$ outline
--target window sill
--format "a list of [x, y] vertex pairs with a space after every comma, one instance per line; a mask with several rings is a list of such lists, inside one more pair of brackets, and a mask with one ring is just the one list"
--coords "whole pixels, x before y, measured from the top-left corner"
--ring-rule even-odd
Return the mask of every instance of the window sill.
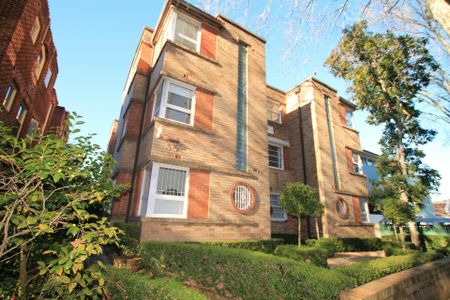
[[192, 125], [190, 125], [164, 118], [160, 117], [155, 117], [153, 121], [152, 120], [152, 125], [149, 126], [151, 127], [155, 125], [153, 124], [157, 122], [159, 123], [167, 125], [173, 125], [179, 127], [184, 128], [188, 130], [210, 135], [214, 136], [218, 135], [215, 132], [199, 128]]
[[286, 223], [287, 222], [287, 218], [285, 219], [272, 219], [271, 217], [271, 222], [282, 223]]
[[366, 178], [368, 177], [364, 174], [357, 173], [351, 172], [350, 173], [351, 175], [360, 177], [365, 178]]
[[359, 134], [359, 131], [353, 128], [349, 127], [345, 125], [342, 125], [341, 123], [341, 127], [343, 127], [343, 128], [351, 131], [357, 133], [355, 134]]
[[269, 170], [270, 169], [281, 171], [284, 171], [285, 169], [284, 168], [280, 168], [269, 166]]

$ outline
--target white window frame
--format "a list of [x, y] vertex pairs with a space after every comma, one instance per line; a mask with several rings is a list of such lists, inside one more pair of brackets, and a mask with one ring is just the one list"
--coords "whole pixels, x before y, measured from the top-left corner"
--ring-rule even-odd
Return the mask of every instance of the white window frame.
[[17, 83], [16, 85], [15, 81], [12, 81], [8, 86], [3, 102], [3, 106], [5, 107], [6, 111], [10, 111], [11, 108], [17, 94], [18, 90]]
[[50, 67], [47, 71], [44, 81], [46, 87], [48, 88], [53, 76], [52, 71], [51, 72]]
[[[275, 121], [272, 118], [272, 114], [274, 113], [271, 109], [270, 111], [271, 117], [270, 121], [276, 122], [276, 123], [281, 124], [282, 124], [282, 106], [281, 104], [271, 100], [268, 100], [271, 104], [278, 107], [277, 112], [277, 120]], [[267, 111], [267, 106], [266, 109]]]
[[183, 36], [181, 37], [185, 39], [196, 44], [196, 49], [194, 50], [191, 49], [186, 46], [182, 45], [181, 46], [198, 53], [200, 52], [201, 36], [201, 27], [202, 29], [201, 23], [194, 19], [184, 14], [179, 13], [174, 11], [173, 10], [168, 20], [168, 26], [166, 27], [167, 33], [167, 38], [172, 41], [176, 43], [175, 39], [176, 29], [176, 23], [178, 20], [180, 18], [187, 22], [192, 24], [196, 26], [197, 28], [197, 40], [195, 41], [188, 37]]
[[[173, 121], [181, 124], [193, 126], [194, 124], [195, 109], [196, 101], [196, 88], [193, 86], [164, 76], [157, 86], [153, 95], [154, 100], [152, 110], [152, 120], [156, 117], [158, 117]], [[181, 87], [189, 90], [192, 92], [191, 103], [191, 108], [190, 110], [174, 105], [167, 103], [169, 90], [170, 85], [177, 85]], [[171, 119], [165, 117], [167, 108], [169, 108], [183, 113], [190, 114], [190, 122], [186, 123]], [[155, 111], [157, 96], [160, 90], [162, 88], [162, 93], [161, 100], [159, 108], [159, 115], [157, 116], [155, 115]]]
[[[146, 217], [169, 218], [187, 218], [188, 199], [189, 187], [189, 168], [178, 166], [161, 163], [154, 162], [152, 165], [149, 190], [147, 202]], [[156, 190], [157, 186], [159, 170], [162, 167], [178, 170], [185, 171], [186, 173], [186, 178], [184, 196], [161, 195], [157, 196], [166, 200], [184, 201], [183, 206], [183, 212], [181, 215], [169, 214], [158, 214], [154, 213], [155, 205]], [[141, 209], [143, 204], [140, 204], [140, 209]], [[140, 211], [141, 217], [143, 212]], [[144, 195], [144, 193], [141, 194]]]
[[[361, 217], [361, 221], [364, 223], [370, 223], [370, 214], [369, 209], [368, 202], [366, 198], [359, 198], [360, 204], [359, 203]], [[364, 201], [364, 213], [361, 209], [361, 201]], [[363, 219], [363, 214], [365, 217], [365, 219]]]
[[[147, 213], [149, 197], [150, 195], [150, 184], [152, 169], [152, 164], [149, 164], [143, 168], [144, 170], [143, 176], [141, 182], [140, 200], [138, 212], [138, 216], [141, 217], [145, 217]], [[148, 190], [147, 192], [145, 191], [146, 187], [147, 186], [148, 186]], [[145, 207], [144, 205], [144, 201], [146, 205]]]
[[33, 43], [34, 45], [36, 41], [38, 36], [39, 36], [40, 30], [41, 29], [39, 17], [37, 15], [36, 17], [31, 30], [30, 33], [30, 35]]
[[35, 128], [37, 133], [39, 129], [39, 122], [33, 118], [31, 118], [30, 123], [28, 127], [27, 135], [31, 135], [33, 134], [35, 130], [31, 131], [31, 128], [34, 122], [35, 125], [34, 130]]
[[[276, 218], [272, 217], [272, 213], [270, 214], [271, 220], [272, 221], [286, 221], [287, 219], [287, 214], [283, 209], [281, 206], [280, 202], [279, 205], [279, 206], [283, 213], [284, 214], [282, 218]], [[271, 192], [269, 195], [270, 208], [271, 207], [272, 209], [272, 204], [270, 196], [271, 197], [273, 195], [280, 196], [280, 193], [278, 192]], [[278, 201], [279, 203], [279, 200]]]
[[[346, 109], [345, 108], [346, 119], [345, 117], [346, 121], [346, 126], [349, 128], [355, 129], [355, 127], [353, 115], [353, 111]], [[350, 119], [349, 117], [350, 114]], [[350, 126], [349, 124], [350, 121]]]
[[[360, 154], [354, 151], [352, 151], [352, 156], [353, 172], [356, 174], [364, 174], [363, 171], [363, 167], [361, 158]], [[355, 166], [358, 166], [359, 173], [355, 171]], [[355, 157], [356, 155], [356, 160], [358, 161], [355, 161]]]
[[[282, 145], [274, 143], [270, 143], [267, 145], [272, 146], [279, 148], [281, 150], [277, 153], [280, 153], [280, 157], [281, 156], [279, 160], [280, 162], [280, 167], [278, 167], [270, 166], [270, 161], [269, 154], [268, 152], [269, 168], [274, 169], [280, 170], [284, 170], [284, 150]], [[268, 151], [269, 153], [269, 149], [268, 147]]]

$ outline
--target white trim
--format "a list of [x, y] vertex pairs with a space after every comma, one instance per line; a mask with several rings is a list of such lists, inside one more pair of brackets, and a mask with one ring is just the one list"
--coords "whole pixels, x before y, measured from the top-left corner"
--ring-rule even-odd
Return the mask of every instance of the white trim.
[[[281, 150], [279, 151], [280, 155], [280, 167], [276, 167], [270, 166], [270, 161], [269, 154], [268, 155], [269, 164], [269, 168], [280, 170], [284, 170], [284, 151], [283, 146], [279, 145], [280, 144], [269, 143], [269, 147], [270, 146], [276, 147]], [[268, 147], [268, 152], [269, 152], [269, 148]]]
[[[189, 16], [185, 14], [174, 11], [172, 11], [170, 16], [169, 18], [168, 29], [167, 27], [168, 32], [167, 39], [169, 39], [173, 41], [173, 42], [180, 43], [175, 40], [176, 30], [176, 24], [179, 18], [183, 19], [185, 22], [190, 23], [195, 26], [197, 27], [197, 40], [194, 40], [188, 37], [181, 34], [180, 36], [184, 39], [193, 43], [196, 44], [196, 49], [192, 51], [194, 51], [198, 53], [200, 53], [201, 45], [201, 30], [202, 28], [201, 23]], [[181, 46], [186, 47], [186, 48], [191, 49], [190, 48], [184, 45]]]
[[290, 143], [287, 141], [283, 140], [270, 136], [269, 135], [268, 140], [269, 144], [277, 144], [275, 145], [290, 147]]
[[[146, 216], [150, 217], [169, 218], [187, 218], [188, 197], [189, 189], [189, 168], [178, 166], [154, 162], [152, 166], [149, 191], [149, 196], [147, 202], [147, 207]], [[186, 171], [185, 186], [184, 196], [178, 196], [160, 195], [157, 197], [166, 200], [183, 201], [183, 212], [181, 215], [169, 214], [158, 214], [154, 213], [155, 207], [155, 201], [156, 191], [158, 179], [159, 169], [163, 167], [177, 170]], [[177, 197], [180, 199], [173, 199]]]

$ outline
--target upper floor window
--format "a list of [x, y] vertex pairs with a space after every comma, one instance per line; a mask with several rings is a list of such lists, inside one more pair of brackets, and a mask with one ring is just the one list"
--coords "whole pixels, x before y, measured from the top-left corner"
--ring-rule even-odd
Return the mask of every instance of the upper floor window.
[[354, 128], [353, 113], [351, 110], [346, 110], [346, 126], [350, 128]]
[[44, 82], [45, 82], [45, 86], [48, 87], [52, 77], [52, 73], [50, 69], [46, 72], [48, 73], [46, 74]]
[[287, 215], [285, 211], [282, 208], [279, 201], [280, 195], [281, 194], [275, 193], [270, 193], [270, 206], [271, 216], [271, 220], [276, 221], [283, 221], [287, 220]]
[[41, 47], [41, 51], [38, 54], [37, 59], [35, 65], [35, 74], [38, 79], [40, 75], [44, 65], [46, 58], [46, 49], [44, 45]]
[[30, 33], [33, 44], [35, 43], [40, 31], [41, 26], [40, 25], [39, 17], [36, 17], [32, 28]]
[[128, 124], [128, 112], [124, 115], [123, 120], [121, 131], [120, 141], [122, 142], [126, 134], [126, 132]]
[[278, 169], [282, 169], [284, 168], [283, 163], [283, 147], [281, 146], [269, 144], [268, 149], [269, 167]]
[[31, 135], [35, 132], [39, 125], [38, 121], [37, 121], [33, 118], [32, 117], [30, 124], [28, 128], [27, 134], [30, 135]]
[[25, 103], [23, 101], [20, 105], [16, 116], [16, 120], [22, 125], [26, 117], [27, 112], [27, 108]]
[[197, 22], [190, 18], [181, 14], [173, 12], [165, 29], [167, 31], [165, 34], [168, 38], [182, 45], [191, 50], [198, 52], [200, 47], [200, 31], [201, 25]]
[[160, 85], [156, 90], [155, 95], [155, 102], [153, 112], [153, 116], [156, 116], [191, 125], [193, 125], [193, 107], [195, 107], [195, 88], [191, 86], [169, 79], [164, 79]]
[[269, 121], [273, 121], [278, 123], [281, 124], [282, 122], [281, 110], [281, 105], [278, 104], [269, 100], [268, 102], [267, 100], [267, 118]]
[[3, 105], [8, 112], [10, 110], [13, 103], [18, 90], [16, 83], [13, 81], [8, 87], [3, 101]]
[[352, 156], [353, 172], [356, 174], [363, 174], [362, 163], [361, 159], [359, 154], [355, 152], [352, 152]]

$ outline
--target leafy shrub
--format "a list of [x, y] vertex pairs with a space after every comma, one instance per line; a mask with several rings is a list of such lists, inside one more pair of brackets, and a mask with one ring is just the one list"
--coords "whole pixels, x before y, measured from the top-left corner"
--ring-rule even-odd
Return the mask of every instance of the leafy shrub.
[[298, 245], [298, 235], [292, 234], [272, 234], [272, 239], [274, 239], [279, 238], [283, 240], [283, 244], [289, 244]]
[[341, 267], [335, 269], [347, 277], [352, 278], [354, 287], [361, 285], [376, 279], [420, 265], [443, 257], [442, 254], [434, 252], [428, 252], [426, 253], [413, 253], [406, 255], [398, 256], [394, 256], [367, 261]]
[[403, 250], [401, 244], [401, 243], [396, 241], [392, 242], [382, 241], [382, 246], [386, 256], [400, 255], [404, 255], [418, 252], [415, 245], [414, 244], [410, 242], [405, 242], [406, 248], [407, 249]]
[[106, 274], [107, 292], [110, 298], [119, 300], [126, 299], [138, 300], [143, 299], [156, 299], [161, 300], [165, 299], [170, 300], [182, 300], [186, 299], [201, 300], [208, 299], [201, 294], [184, 286], [175, 280], [164, 278], [151, 279], [145, 275], [134, 273], [128, 270], [109, 267]]
[[425, 242], [428, 249], [432, 249], [434, 250], [443, 252], [448, 254], [448, 253], [450, 249], [450, 237], [438, 236], [425, 236]]
[[121, 236], [121, 251], [124, 256], [132, 257], [137, 255], [139, 251], [139, 247], [140, 227], [138, 223], [134, 222], [117, 222], [113, 224], [120, 229], [125, 233]]
[[150, 242], [143, 244], [141, 255], [142, 259], [141, 266], [156, 276], [170, 276], [180, 281], [193, 280], [204, 287], [215, 289], [220, 294], [230, 296], [236, 296], [246, 299], [334, 299], [338, 297], [340, 290], [351, 284], [350, 280], [337, 271], [321, 268], [311, 264], [300, 263], [290, 259], [253, 251], [220, 247], [201, 244], [173, 243], [164, 243]]
[[300, 262], [312, 263], [315, 265], [323, 267], [327, 267], [327, 263], [328, 253], [326, 249], [319, 248], [315, 247], [310, 247], [304, 246], [300, 247], [293, 245], [281, 245], [276, 248], [274, 255], [281, 256], [293, 259]]
[[283, 244], [283, 240], [279, 238], [278, 239], [262, 240], [235, 241], [227, 242], [213, 242], [203, 243], [208, 245], [225, 247], [230, 248], [246, 249], [248, 250], [259, 251], [272, 254], [278, 246]]
[[344, 246], [344, 251], [347, 252], [370, 251], [374, 251], [383, 250], [382, 243], [381, 239], [373, 237], [371, 238], [338, 238], [343, 242]]
[[306, 240], [306, 244], [309, 246], [315, 247], [323, 249], [327, 251], [327, 257], [333, 257], [336, 252], [342, 252], [345, 250], [344, 245], [342, 241], [336, 238], [321, 238], [323, 239], [315, 240], [317, 239], [312, 239]]

